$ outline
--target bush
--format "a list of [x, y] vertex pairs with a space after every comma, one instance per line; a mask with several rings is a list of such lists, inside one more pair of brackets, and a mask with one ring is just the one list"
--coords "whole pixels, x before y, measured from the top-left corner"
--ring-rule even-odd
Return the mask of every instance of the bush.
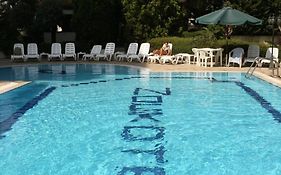
[[163, 37], [159, 38], [154, 38], [148, 41], [151, 45], [151, 51], [157, 49], [161, 48], [164, 42], [171, 42], [173, 45], [173, 54], [176, 54], [182, 52], [191, 52], [191, 50], [193, 47], [192, 42], [192, 38], [188, 38], [174, 37]]
[[206, 39], [206, 36], [208, 36], [208, 34], [203, 34], [199, 35], [197, 34], [202, 32], [193, 32], [196, 34], [191, 34], [189, 35], [194, 37], [168, 37], [154, 38], [148, 41], [151, 45], [151, 50], [157, 49], [162, 47], [163, 43], [168, 41], [172, 43], [173, 45], [173, 54], [182, 53], [180, 52], [187, 53], [193, 53], [191, 48], [203, 48], [207, 47], [216, 48], [222, 48], [224, 49], [224, 53], [229, 52], [233, 49], [237, 47], [242, 47], [245, 51], [246, 54], [247, 52], [248, 46], [251, 44], [255, 44], [260, 46], [260, 56], [264, 57], [267, 49], [271, 46], [268, 44], [250, 41], [239, 39], [229, 39], [228, 42], [228, 47], [226, 39], [216, 39], [211, 36], [212, 37]]

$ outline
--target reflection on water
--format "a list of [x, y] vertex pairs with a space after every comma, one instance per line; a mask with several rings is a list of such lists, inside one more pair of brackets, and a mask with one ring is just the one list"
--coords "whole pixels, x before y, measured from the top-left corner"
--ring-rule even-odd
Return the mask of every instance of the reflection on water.
[[39, 65], [19, 66], [0, 68], [0, 80], [11, 80], [9, 81], [18, 80], [26, 80], [30, 81], [37, 80], [44, 80], [59, 81], [63, 80], [72, 81], [78, 81], [92, 79], [99, 76], [104, 75], [132, 75], [139, 74], [140, 70], [138, 69], [129, 67], [112, 65], [79, 64], [48, 64], [44, 65]]

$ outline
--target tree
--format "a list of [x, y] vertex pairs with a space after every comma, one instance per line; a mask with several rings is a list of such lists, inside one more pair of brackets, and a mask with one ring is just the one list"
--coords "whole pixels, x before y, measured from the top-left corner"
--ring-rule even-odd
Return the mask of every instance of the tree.
[[208, 13], [219, 9], [223, 7], [223, 0], [182, 0], [185, 8], [189, 17], [196, 17], [201, 16]]
[[181, 33], [184, 25], [184, 21], [188, 21], [184, 19], [185, 15], [182, 9], [178, 0], [160, 0], [162, 1], [156, 0], [121, 0], [123, 7], [124, 22], [126, 37], [130, 40], [144, 41], [150, 38], [171, 35], [175, 35]]
[[120, 0], [74, 0], [73, 28], [77, 35], [77, 39], [81, 42], [89, 41], [95, 43], [105, 43], [111, 41], [116, 41], [118, 36], [119, 31], [120, 13]]
[[15, 27], [16, 28], [24, 30], [31, 26], [33, 22], [36, 10], [37, 0], [20, 0], [22, 1], [18, 1], [13, 7], [10, 12], [10, 17], [9, 15], [11, 25]]
[[[0, 50], [5, 51], [3, 52], [9, 53], [12, 51], [12, 47], [13, 43], [18, 42], [20, 39], [20, 34], [18, 30], [17, 31], [18, 27], [19, 26], [15, 25], [13, 17], [16, 12], [17, 7], [26, 2], [23, 0], [0, 0], [0, 46]], [[28, 20], [24, 18], [23, 19], [19, 19], [19, 23], [23, 21]], [[26, 17], [25, 13], [21, 14], [24, 15]]]
[[35, 30], [40, 33], [44, 32], [45, 31], [50, 31], [51, 33], [52, 42], [56, 42], [56, 35], [57, 25], [60, 25], [62, 22], [63, 18], [63, 14], [62, 12], [63, 8], [63, 4], [62, 0], [42, 0], [39, 5], [35, 18], [33, 31], [35, 31]]
[[255, 26], [245, 25], [238, 28], [235, 31], [236, 34], [269, 34], [271, 33], [271, 29], [268, 24], [267, 22], [268, 18], [272, 15], [276, 15], [280, 14], [281, 16], [281, 1], [279, 0], [249, 0], [245, 1], [233, 0], [229, 0], [229, 2], [233, 8], [240, 10], [256, 17], [263, 20], [263, 24], [260, 26]]

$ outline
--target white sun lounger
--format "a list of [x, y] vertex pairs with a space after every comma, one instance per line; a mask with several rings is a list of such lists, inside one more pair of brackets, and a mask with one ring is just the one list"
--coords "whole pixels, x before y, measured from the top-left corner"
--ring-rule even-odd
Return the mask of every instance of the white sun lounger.
[[128, 56], [127, 61], [132, 62], [133, 60], [137, 60], [139, 62], [144, 62], [147, 57], [149, 53], [150, 47], [150, 43], [142, 43], [140, 47], [139, 52], [136, 56], [136, 54]]
[[243, 63], [243, 65], [248, 62], [252, 63], [256, 60], [254, 59], [260, 56], [260, 47], [257, 45], [249, 45], [247, 53], [247, 57], [245, 59]]
[[61, 60], [62, 60], [62, 59], [61, 44], [59, 43], [52, 43], [51, 50], [51, 54], [49, 54], [48, 59], [50, 61], [53, 59], [57, 58]]
[[11, 56], [11, 61], [13, 61], [19, 59], [24, 60], [25, 55], [24, 54], [24, 45], [21, 43], [15, 43], [13, 49], [13, 54]]
[[27, 53], [24, 58], [24, 61], [27, 61], [29, 59], [38, 59], [36, 60], [40, 61], [40, 57], [38, 53], [38, 48], [36, 43], [29, 43], [27, 46]]
[[129, 59], [127, 58], [131, 55], [136, 55], [138, 50], [138, 43], [130, 43], [129, 48], [128, 46], [127, 54], [123, 54], [117, 55], [117, 59], [118, 61], [122, 61], [124, 59]]
[[94, 45], [91, 50], [90, 54], [87, 54], [83, 55], [83, 59], [84, 61], [87, 60], [88, 57], [90, 60], [95, 58], [96, 56], [96, 55], [100, 54], [102, 47], [101, 45]]
[[103, 54], [100, 54], [96, 55], [95, 60], [99, 61], [100, 59], [104, 59], [108, 61], [111, 61], [113, 54], [114, 56], [115, 47], [115, 43], [114, 43], [110, 42], [112, 43], [107, 43]]
[[[148, 57], [148, 62], [154, 63], [158, 62], [162, 64], [165, 64], [167, 62], [174, 63], [172, 64], [176, 64], [178, 63], [173, 60], [175, 60], [175, 56], [173, 55], [165, 55], [159, 56], [161, 55], [151, 55], [149, 56]], [[169, 54], [172, 54], [172, 50], [173, 46], [172, 43], [168, 43], [171, 53]]]
[[76, 58], [75, 45], [74, 43], [66, 43], [65, 48], [65, 52], [62, 57], [63, 60], [67, 58], [73, 58], [76, 62]]
[[273, 59], [277, 64], [279, 61], [278, 57], [279, 53], [279, 49], [277, 48], [273, 48], [273, 55], [272, 53], [272, 48], [268, 48], [266, 53], [265, 57], [261, 59], [261, 63], [263, 64], [266, 63], [270, 63], [271, 57], [273, 56]]

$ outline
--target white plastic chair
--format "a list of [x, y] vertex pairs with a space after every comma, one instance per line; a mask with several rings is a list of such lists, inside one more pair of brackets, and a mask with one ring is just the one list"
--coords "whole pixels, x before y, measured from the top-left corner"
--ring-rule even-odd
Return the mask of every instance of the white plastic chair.
[[13, 49], [13, 54], [11, 56], [11, 61], [13, 61], [17, 59], [22, 59], [23, 61], [25, 56], [24, 53], [24, 45], [21, 43], [15, 43]]
[[87, 60], [87, 58], [92, 59], [93, 59], [97, 56], [96, 55], [100, 54], [102, 47], [101, 45], [94, 45], [91, 50], [90, 54], [84, 54], [83, 56], [83, 60]]
[[118, 61], [122, 61], [124, 57], [126, 59], [131, 55], [136, 55], [138, 50], [138, 43], [130, 43], [129, 48], [128, 46], [127, 54], [123, 54], [117, 55], [117, 59]]
[[200, 65], [200, 61], [199, 56], [198, 48], [192, 48], [192, 52], [194, 53], [194, 62], [197, 64], [195, 65]]
[[233, 49], [230, 53], [229, 51], [229, 58], [228, 65], [229, 67], [230, 63], [233, 63], [234, 66], [234, 63], [237, 63], [241, 69], [242, 64], [242, 60], [244, 52], [244, 49], [242, 48], [237, 48]]
[[249, 45], [247, 53], [247, 57], [245, 59], [243, 63], [244, 66], [245, 64], [245, 63], [249, 62], [253, 63], [255, 59], [256, 58], [260, 56], [260, 47], [257, 45]]
[[75, 45], [74, 43], [66, 43], [65, 48], [65, 54], [63, 54], [62, 59], [63, 60], [67, 58], [73, 58], [76, 62], [76, 58]]
[[40, 61], [40, 57], [38, 53], [38, 48], [36, 43], [29, 43], [27, 46], [27, 53], [24, 58], [24, 61], [26, 61], [30, 58], [31, 59], [38, 59], [36, 60]]
[[279, 61], [278, 57], [279, 55], [279, 49], [277, 48], [273, 48], [273, 55], [272, 53], [272, 48], [268, 48], [266, 54], [264, 58], [262, 58], [261, 62], [262, 64], [266, 63], [270, 63], [271, 57], [273, 56], [273, 60], [278, 63]]
[[201, 65], [207, 67], [209, 59], [211, 62], [211, 58], [208, 52], [209, 51], [201, 50], [196, 51], [198, 52], [198, 57], [200, 65], [201, 67]]
[[142, 43], [139, 50], [138, 54], [128, 56], [127, 61], [132, 62], [134, 60], [136, 60], [140, 62], [144, 62], [147, 57], [149, 53], [150, 47], [150, 43]]
[[61, 60], [62, 60], [62, 59], [61, 44], [59, 43], [52, 43], [51, 49], [51, 53], [48, 57], [48, 60], [51, 61], [53, 59], [57, 58]]
[[108, 61], [111, 61], [113, 54], [114, 56], [115, 48], [115, 43], [110, 42], [112, 43], [107, 43], [105, 47], [104, 53], [102, 54], [100, 54], [96, 55], [95, 60], [100, 61], [98, 60], [102, 58]]

